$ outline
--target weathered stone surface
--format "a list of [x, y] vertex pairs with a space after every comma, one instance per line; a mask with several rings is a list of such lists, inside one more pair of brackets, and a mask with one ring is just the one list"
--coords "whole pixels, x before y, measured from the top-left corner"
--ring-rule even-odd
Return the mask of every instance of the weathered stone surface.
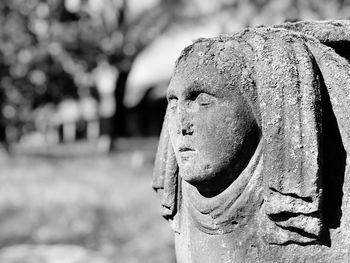
[[248, 28], [236, 34], [209, 39], [200, 39], [183, 51], [176, 64], [175, 72], [168, 89], [168, 106], [159, 145], [154, 172], [153, 186], [160, 195], [162, 202], [163, 216], [170, 221], [174, 230], [178, 262], [348, 262], [350, 258], [350, 66], [350, 21], [326, 21], [289, 23], [273, 27]]

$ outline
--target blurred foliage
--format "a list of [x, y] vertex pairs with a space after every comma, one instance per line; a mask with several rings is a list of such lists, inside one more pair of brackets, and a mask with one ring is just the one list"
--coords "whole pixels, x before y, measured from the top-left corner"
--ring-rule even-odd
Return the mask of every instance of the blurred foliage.
[[119, 69], [129, 68], [132, 60], [163, 28], [169, 17], [163, 11], [164, 5], [168, 8], [173, 5], [173, 1], [164, 1], [160, 4], [153, 7], [151, 11], [146, 8], [142, 13], [134, 14], [128, 11], [127, 1], [119, 0], [51, 0], [47, 1], [37, 0], [5, 0], [0, 2], [0, 20], [2, 27], [0, 34], [0, 63], [1, 85], [3, 96], [3, 116], [9, 120], [28, 121], [30, 110], [41, 104], [49, 102], [58, 103], [64, 98], [78, 98], [80, 88], [92, 86], [94, 81], [91, 72], [101, 60], [108, 60]]

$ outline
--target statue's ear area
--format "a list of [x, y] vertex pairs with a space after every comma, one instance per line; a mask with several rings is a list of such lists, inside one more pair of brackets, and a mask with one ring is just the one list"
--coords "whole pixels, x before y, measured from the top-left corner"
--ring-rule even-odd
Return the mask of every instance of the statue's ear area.
[[[270, 243], [284, 244], [289, 242], [300, 243], [308, 243], [316, 241], [320, 238], [322, 227], [321, 208], [322, 192], [320, 158], [322, 131], [320, 125], [321, 116], [320, 91], [320, 82], [314, 68], [315, 62], [302, 37], [284, 30], [272, 30], [263, 32], [266, 38], [257, 52], [257, 64], [256, 69], [257, 85], [262, 121], [262, 133], [264, 141], [264, 156], [263, 171], [266, 191], [264, 203], [264, 210], [273, 225], [267, 228], [267, 235]], [[276, 231], [281, 233], [276, 236]]]
[[172, 219], [176, 213], [177, 207], [178, 176], [178, 166], [175, 157], [174, 151], [169, 137], [167, 116], [165, 116], [159, 142], [158, 149], [156, 154], [155, 165], [153, 175], [153, 180], [152, 185], [155, 190], [160, 196], [162, 208], [162, 215], [167, 219]]
[[[288, 173], [280, 173], [280, 176], [267, 183], [268, 192], [265, 201], [265, 211], [268, 216], [279, 228], [274, 229], [279, 235], [274, 234], [268, 235], [270, 242], [279, 244], [288, 242], [303, 243], [322, 241], [321, 235], [327, 236], [326, 229], [330, 227], [330, 221], [329, 217], [333, 218], [335, 214], [329, 215], [330, 211], [337, 211], [324, 206], [330, 204], [330, 194], [333, 202], [332, 206], [341, 205], [341, 196], [342, 183], [335, 180], [333, 175], [334, 171], [328, 170], [326, 175], [324, 166], [331, 166], [324, 158], [324, 153], [328, 149], [323, 149], [322, 140], [326, 128], [329, 134], [330, 127], [322, 128], [323, 113], [321, 107], [326, 101], [320, 102], [323, 93], [328, 95], [331, 105], [329, 109], [336, 118], [342, 138], [350, 138], [350, 115], [348, 110], [350, 106], [350, 21], [327, 21], [325, 22], [304, 22], [283, 24], [275, 27], [289, 30], [280, 33], [287, 35], [293, 35], [302, 41], [296, 41], [291, 38], [288, 42], [293, 43], [294, 57], [299, 74], [297, 79], [300, 89], [300, 96], [296, 104], [301, 109], [300, 113], [304, 121], [294, 123], [298, 124], [303, 144], [301, 149], [304, 154], [303, 159], [297, 156], [291, 164], [300, 159], [304, 176], [300, 177], [298, 175], [293, 179], [304, 178], [303, 181], [311, 184], [301, 184], [283, 185], [287, 182], [294, 182], [288, 178]], [[291, 166], [282, 161], [284, 166], [281, 170], [290, 171]], [[345, 150], [350, 151], [350, 144], [345, 139], [344, 143]], [[278, 157], [278, 153], [272, 154], [267, 150], [268, 158]], [[346, 158], [344, 148], [343, 155], [338, 156], [345, 164]], [[289, 156], [287, 150], [285, 155], [280, 153], [280, 159]], [[270, 170], [278, 171], [278, 169], [266, 169], [264, 175], [269, 174]], [[266, 160], [265, 165], [279, 165]], [[287, 116], [282, 118], [293, 120], [293, 116]], [[293, 187], [299, 187], [298, 192], [292, 191]], [[287, 74], [284, 81], [288, 81], [291, 77]], [[287, 100], [285, 108], [290, 111]], [[279, 173], [272, 172], [272, 178]], [[295, 141], [295, 136], [291, 136], [290, 140]], [[284, 134], [286, 129], [278, 126], [282, 130]], [[339, 202], [334, 195], [340, 196]], [[272, 145], [268, 141], [267, 148]], [[338, 144], [340, 152], [342, 147]], [[312, 190], [307, 194], [307, 189]], [[331, 191], [337, 191], [332, 195]], [[338, 130], [337, 124], [334, 128]], [[331, 186], [326, 184], [332, 182]], [[284, 92], [284, 97], [288, 99]], [[283, 126], [288, 126], [288, 122]], [[312, 131], [317, 131], [314, 135]], [[304, 103], [308, 101], [312, 103]]]

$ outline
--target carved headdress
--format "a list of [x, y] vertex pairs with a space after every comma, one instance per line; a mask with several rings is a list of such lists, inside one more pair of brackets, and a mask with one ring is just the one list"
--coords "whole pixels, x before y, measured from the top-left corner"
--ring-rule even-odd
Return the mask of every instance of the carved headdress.
[[[262, 154], [261, 187], [264, 191], [263, 202], [263, 213], [266, 217], [267, 224], [261, 224], [270, 243], [280, 244], [289, 242], [304, 243], [319, 241], [323, 232], [323, 177], [328, 175], [322, 174], [323, 156], [322, 101], [324, 92], [330, 95], [335, 115], [343, 110], [341, 105], [350, 105], [350, 79], [349, 54], [342, 48], [342, 44], [350, 41], [350, 23], [346, 21], [316, 23], [312, 22], [289, 23], [274, 27], [263, 27], [248, 29], [233, 35], [209, 39], [199, 40], [183, 51], [180, 61], [197, 45], [204, 42], [216, 43], [218, 50], [214, 55], [222, 58], [221, 70], [236, 79], [239, 74], [238, 88], [249, 104], [260, 127], [262, 144], [261, 149]], [[156, 159], [153, 181], [153, 187], [161, 195], [163, 214], [167, 219], [176, 221], [176, 215], [182, 201], [181, 185], [175, 156], [169, 137], [166, 115], [164, 122]], [[340, 125], [346, 128], [340, 129], [343, 136], [350, 136], [346, 127], [350, 127], [350, 116], [338, 115], [343, 117]], [[242, 61], [239, 73], [233, 71], [232, 61]], [[272, 232], [279, 232], [275, 236]]]

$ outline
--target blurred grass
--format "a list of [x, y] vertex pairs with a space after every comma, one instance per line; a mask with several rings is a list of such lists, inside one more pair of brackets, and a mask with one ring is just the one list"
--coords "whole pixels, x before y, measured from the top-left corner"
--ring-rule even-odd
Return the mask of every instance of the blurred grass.
[[[131, 262], [174, 262], [173, 239], [171, 231], [166, 221], [161, 218], [159, 210], [159, 202], [151, 188], [151, 177], [156, 140], [148, 140], [132, 141], [126, 140], [119, 145], [119, 151], [112, 155], [100, 155], [89, 152], [87, 146], [85, 154], [82, 154], [83, 144], [51, 148], [46, 158], [44, 152], [34, 157], [33, 150], [29, 155], [27, 150], [16, 149], [18, 153], [12, 158], [1, 160], [0, 189], [0, 262], [18, 263], [41, 262]], [[79, 255], [75, 259], [56, 260], [59, 254]], [[75, 154], [76, 148], [79, 148], [80, 155]]]

